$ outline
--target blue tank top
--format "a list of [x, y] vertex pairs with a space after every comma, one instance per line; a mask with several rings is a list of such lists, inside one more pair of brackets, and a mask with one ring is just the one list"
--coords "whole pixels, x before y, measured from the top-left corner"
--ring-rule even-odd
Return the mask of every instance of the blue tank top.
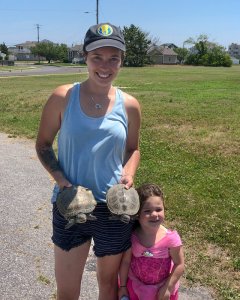
[[[106, 201], [106, 191], [113, 185], [119, 182], [122, 172], [128, 127], [127, 115], [125, 109], [122, 92], [116, 88], [116, 93], [115, 102], [111, 111], [105, 115], [97, 118], [88, 116], [82, 111], [79, 99], [80, 97], [80, 83], [74, 83], [68, 103], [65, 110], [58, 138], [58, 161], [67, 179], [74, 185], [81, 185], [92, 190], [94, 196], [97, 201]], [[51, 202], [55, 202], [59, 187], [55, 185]]]

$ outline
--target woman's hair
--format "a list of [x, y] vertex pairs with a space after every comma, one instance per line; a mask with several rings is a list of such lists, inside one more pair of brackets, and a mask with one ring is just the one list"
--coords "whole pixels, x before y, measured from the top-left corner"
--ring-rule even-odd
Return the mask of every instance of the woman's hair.
[[[126, 53], [125, 52], [121, 50], [121, 68], [123, 65], [123, 63], [126, 56]], [[86, 56], [87, 58], [88, 53], [85, 49], [83, 52], [84, 56], [84, 60], [86, 61]]]
[[160, 197], [162, 200], [164, 205], [164, 198], [163, 193], [161, 189], [158, 185], [149, 183], [144, 183], [146, 184], [142, 184], [140, 187], [136, 188], [137, 191], [139, 196], [140, 204], [140, 210], [141, 210], [145, 202], [149, 197], [154, 196]]

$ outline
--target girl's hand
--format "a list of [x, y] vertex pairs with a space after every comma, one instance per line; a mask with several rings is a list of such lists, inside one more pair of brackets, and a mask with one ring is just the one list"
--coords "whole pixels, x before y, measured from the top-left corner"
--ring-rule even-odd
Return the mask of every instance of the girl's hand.
[[164, 285], [163, 287], [161, 287], [158, 293], [158, 295], [157, 300], [170, 300], [171, 293], [170, 292]]
[[120, 181], [121, 184], [124, 184], [126, 189], [128, 189], [132, 187], [133, 183], [133, 176], [131, 175], [125, 174], [127, 175], [122, 175]]
[[118, 292], [118, 299], [121, 300], [122, 297], [125, 296], [129, 297], [129, 293], [128, 292], [127, 287], [119, 287]]

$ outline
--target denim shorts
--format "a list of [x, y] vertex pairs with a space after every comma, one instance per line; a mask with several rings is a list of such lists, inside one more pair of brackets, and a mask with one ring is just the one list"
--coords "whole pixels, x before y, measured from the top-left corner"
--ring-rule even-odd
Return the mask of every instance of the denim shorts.
[[119, 220], [109, 220], [110, 212], [107, 207], [106, 203], [98, 203], [92, 214], [96, 216], [98, 220], [89, 220], [85, 223], [76, 224], [67, 229], [64, 228], [68, 221], [59, 213], [56, 203], [53, 203], [53, 217], [52, 221], [53, 225], [53, 233], [52, 240], [54, 244], [64, 250], [68, 251], [73, 248], [81, 245], [93, 238], [94, 244], [93, 251], [97, 257], [102, 257], [106, 255], [115, 255], [125, 251], [131, 247], [131, 235], [134, 221], [130, 221], [128, 225]]

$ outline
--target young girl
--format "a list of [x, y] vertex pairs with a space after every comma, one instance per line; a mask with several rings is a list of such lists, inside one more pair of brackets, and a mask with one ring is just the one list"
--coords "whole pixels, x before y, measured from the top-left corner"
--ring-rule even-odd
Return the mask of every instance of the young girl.
[[169, 230], [163, 226], [164, 218], [164, 202], [163, 193], [157, 185], [153, 184], [145, 184], [137, 189], [140, 200], [140, 209], [135, 230], [132, 235], [132, 248], [125, 252], [121, 264], [119, 276], [119, 300], [124, 296], [128, 296], [132, 300], [178, 300], [178, 294], [179, 280], [184, 271], [184, 258], [181, 239], [177, 232]]

